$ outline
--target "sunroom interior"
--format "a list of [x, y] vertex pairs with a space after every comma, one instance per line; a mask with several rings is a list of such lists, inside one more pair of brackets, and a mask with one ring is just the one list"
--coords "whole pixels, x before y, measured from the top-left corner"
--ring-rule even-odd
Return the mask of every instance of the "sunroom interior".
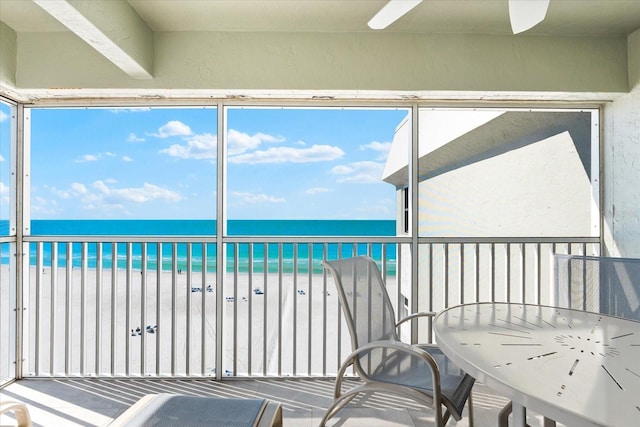
[[[0, 5], [1, 194], [0, 217], [7, 224], [1, 236], [3, 270], [0, 276], [0, 397], [27, 403], [37, 425], [106, 425], [144, 394], [162, 392], [232, 397], [258, 396], [282, 402], [286, 425], [317, 425], [331, 399], [331, 380], [350, 347], [327, 276], [311, 264], [289, 271], [281, 265], [301, 259], [368, 252], [380, 262], [398, 313], [442, 310], [462, 302], [494, 301], [555, 305], [554, 254], [640, 258], [639, 184], [640, 140], [640, 2], [633, 0], [551, 0], [543, 21], [516, 35], [509, 24], [509, 0], [425, 0], [385, 29], [373, 30], [366, 24], [387, 1], [302, 0], [296, 1], [1, 0]], [[93, 235], [40, 235], [30, 227], [37, 216], [34, 180], [47, 181], [30, 166], [42, 143], [31, 129], [44, 113], [70, 110], [204, 109], [211, 118], [213, 140], [209, 186], [216, 225], [208, 235], [135, 235], [108, 237]], [[232, 220], [234, 162], [228, 140], [234, 114], [273, 111], [400, 111], [380, 173], [380, 184], [392, 194], [395, 229], [391, 236], [309, 235], [302, 237], [232, 234], [226, 220]], [[431, 421], [431, 413], [414, 405], [400, 410], [395, 401], [372, 396], [345, 410], [338, 425], [416, 425]], [[497, 415], [507, 400], [480, 384], [474, 390], [477, 426], [497, 426]], [[179, 275], [177, 261], [156, 270], [147, 266], [165, 255], [173, 260], [183, 253], [191, 262], [220, 254], [221, 268]], [[256, 265], [273, 247], [280, 262], [273, 276], [257, 269], [244, 283], [233, 257], [246, 251]], [[137, 325], [153, 324], [166, 308], [168, 316], [155, 335], [145, 333], [136, 341], [127, 333]], [[401, 332], [408, 341], [433, 340], [430, 330], [419, 322]], [[160, 298], [160, 285], [184, 283], [185, 288]], [[283, 303], [289, 296], [282, 283], [294, 283], [293, 307]], [[210, 282], [233, 293], [204, 292]], [[265, 305], [269, 292], [279, 302], [275, 311]], [[305, 289], [308, 299], [298, 305], [295, 293]], [[528, 423], [541, 426], [542, 417], [530, 413]], [[243, 313], [242, 290], [253, 308]], [[191, 289], [202, 290], [192, 304]], [[79, 265], [63, 262], [78, 256]]]

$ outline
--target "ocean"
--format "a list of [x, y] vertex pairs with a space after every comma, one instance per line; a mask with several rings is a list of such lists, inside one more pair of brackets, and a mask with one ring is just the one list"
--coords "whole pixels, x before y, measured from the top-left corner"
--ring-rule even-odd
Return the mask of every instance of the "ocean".
[[[56, 236], [87, 236], [215, 236], [216, 220], [31, 220], [32, 235]], [[395, 220], [230, 220], [226, 226], [230, 236], [395, 236]], [[156, 244], [147, 244], [147, 270], [156, 270], [160, 262], [163, 271], [170, 271], [175, 261], [177, 268], [183, 271], [187, 268], [187, 243], [177, 243], [175, 260], [172, 243], [163, 243], [161, 247], [162, 255], [158, 261]], [[279, 271], [279, 244], [258, 244], [252, 246], [253, 256], [253, 271], [257, 273], [264, 271], [265, 265], [269, 272]], [[307, 272], [310, 264], [313, 272], [322, 272], [321, 262], [324, 257], [324, 248], [322, 244], [306, 245], [298, 245], [295, 260], [299, 274]], [[217, 267], [216, 244], [206, 244], [206, 257], [202, 257], [202, 244], [192, 245], [192, 271], [215, 272]], [[250, 243], [240, 243], [237, 247], [237, 256], [232, 245], [227, 246], [227, 271], [233, 271], [237, 261], [239, 273], [248, 271], [249, 263]], [[282, 244], [283, 273], [293, 272], [294, 268], [294, 244]], [[327, 258], [351, 257], [353, 248], [351, 244], [342, 246], [342, 253], [338, 253], [340, 247], [336, 244], [329, 244]], [[142, 267], [142, 244], [134, 243], [131, 247], [132, 268], [139, 271]], [[117, 268], [126, 268], [127, 256], [127, 244], [116, 243], [116, 258]], [[102, 268], [111, 268], [113, 263], [112, 244], [103, 244], [102, 249]], [[87, 268], [95, 268], [97, 264], [97, 243], [87, 243]], [[82, 265], [81, 243], [72, 243], [71, 263], [74, 268]], [[58, 267], [63, 268], [67, 266], [67, 243], [60, 243], [57, 248], [58, 254]], [[389, 273], [395, 273], [395, 245], [386, 245]], [[46, 242], [43, 246], [43, 266], [51, 267], [52, 244]], [[30, 266], [37, 266], [36, 245], [30, 244]], [[9, 263], [9, 245], [2, 245], [2, 264]], [[381, 244], [374, 244], [371, 249], [373, 258], [380, 257], [383, 249]], [[8, 231], [8, 221], [0, 221], [0, 233], [6, 235]], [[368, 249], [366, 244], [359, 244], [358, 254], [365, 254]]]

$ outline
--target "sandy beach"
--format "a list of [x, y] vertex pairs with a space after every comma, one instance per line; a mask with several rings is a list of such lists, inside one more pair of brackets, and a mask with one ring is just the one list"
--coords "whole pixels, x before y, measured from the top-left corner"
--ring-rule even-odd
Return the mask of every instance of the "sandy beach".
[[[223, 346], [223, 376], [274, 375], [329, 375], [335, 373], [341, 360], [351, 351], [349, 334], [341, 317], [332, 279], [319, 274], [308, 275], [249, 273], [227, 274], [222, 288], [213, 273], [146, 272], [103, 269], [100, 275], [96, 269], [38, 269], [30, 268], [27, 320], [26, 376], [70, 375], [99, 376], [214, 376], [216, 363], [216, 298], [221, 291]], [[396, 288], [392, 276], [387, 282], [391, 293]]]

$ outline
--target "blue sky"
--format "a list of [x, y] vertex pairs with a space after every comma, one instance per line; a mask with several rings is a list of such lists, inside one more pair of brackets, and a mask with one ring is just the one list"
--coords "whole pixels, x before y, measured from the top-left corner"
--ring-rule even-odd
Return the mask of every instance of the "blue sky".
[[[32, 185], [31, 206], [33, 219], [162, 219], [167, 218], [206, 219], [215, 218], [216, 182], [217, 110], [213, 108], [141, 108], [137, 109], [32, 109], [31, 132]], [[227, 195], [228, 217], [232, 219], [395, 219], [395, 192], [391, 185], [381, 182], [380, 178], [395, 129], [408, 110], [340, 109], [229, 108], [227, 124]], [[9, 107], [2, 104], [0, 120], [0, 189], [2, 218], [7, 218], [8, 174]]]
[[5, 220], [9, 218], [9, 201], [10, 169], [9, 165], [10, 153], [10, 147], [9, 143], [11, 130], [9, 125], [10, 113], [10, 108], [5, 104], [0, 101], [0, 219]]

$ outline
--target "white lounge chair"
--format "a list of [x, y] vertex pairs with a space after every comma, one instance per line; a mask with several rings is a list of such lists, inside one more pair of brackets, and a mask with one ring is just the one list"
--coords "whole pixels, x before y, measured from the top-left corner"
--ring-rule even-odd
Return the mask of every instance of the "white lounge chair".
[[282, 427], [282, 412], [280, 404], [263, 399], [247, 399], [192, 396], [169, 394], [148, 394], [143, 397], [111, 423], [109, 427], [143, 427], [147, 426], [162, 427], [170, 427], [177, 426], [186, 427], [195, 426], [248, 427]]

